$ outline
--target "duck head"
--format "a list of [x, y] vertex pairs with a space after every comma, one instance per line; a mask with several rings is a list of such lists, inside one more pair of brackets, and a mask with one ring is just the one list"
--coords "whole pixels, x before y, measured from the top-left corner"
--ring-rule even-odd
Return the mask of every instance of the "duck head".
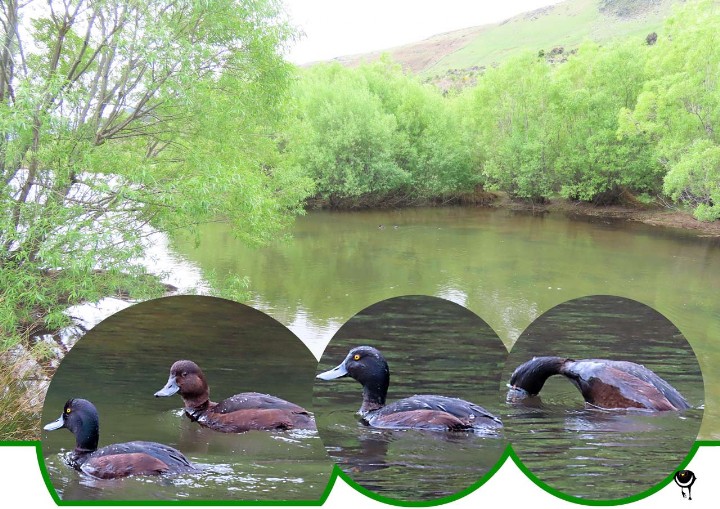
[[192, 361], [186, 360], [178, 360], [171, 366], [169, 378], [165, 386], [160, 390], [155, 393], [155, 397], [166, 397], [179, 393], [183, 400], [186, 408], [196, 408], [201, 406], [209, 401], [209, 387], [202, 371], [197, 364]]
[[514, 398], [519, 398], [538, 395], [546, 380], [551, 376], [561, 373], [562, 368], [568, 359], [551, 356], [535, 357], [531, 360], [517, 367], [511, 376], [510, 381], [508, 385]]
[[91, 402], [83, 399], [70, 399], [65, 403], [63, 411], [58, 419], [45, 425], [42, 429], [49, 431], [65, 428], [72, 432], [76, 439], [76, 452], [91, 452], [97, 449], [99, 437], [99, 419], [97, 410]]
[[333, 369], [318, 374], [317, 378], [324, 380], [330, 380], [348, 376], [359, 382], [363, 387], [363, 404], [359, 413], [363, 415], [370, 411], [379, 409], [385, 405], [390, 375], [388, 364], [380, 352], [375, 348], [368, 346], [361, 346], [352, 349], [341, 363]]

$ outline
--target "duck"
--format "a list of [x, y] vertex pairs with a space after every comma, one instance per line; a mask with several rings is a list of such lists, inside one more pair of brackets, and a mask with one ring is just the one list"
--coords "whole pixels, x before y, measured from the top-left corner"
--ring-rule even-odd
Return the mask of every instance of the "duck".
[[671, 411], [684, 410], [691, 407], [687, 400], [671, 385], [645, 366], [624, 360], [593, 359], [574, 360], [557, 356], [542, 356], [531, 359], [516, 368], [510, 377], [508, 399], [522, 399], [526, 397], [538, 395], [549, 376], [562, 375], [569, 379], [581, 393], [586, 403], [591, 406], [603, 409], [639, 409], [653, 411]]
[[502, 421], [480, 406], [462, 399], [435, 395], [416, 395], [386, 404], [390, 373], [387, 361], [378, 349], [370, 346], [359, 346], [350, 350], [344, 360], [334, 368], [316, 375], [319, 380], [331, 380], [350, 376], [363, 386], [363, 401], [358, 413], [363, 424], [373, 428], [394, 429], [415, 429], [457, 431], [477, 429], [494, 429], [502, 427]]
[[133, 475], [156, 475], [177, 473], [194, 472], [198, 470], [179, 450], [157, 442], [135, 441], [110, 445], [98, 449], [99, 435], [99, 416], [95, 405], [86, 399], [74, 398], [66, 402], [62, 413], [58, 419], [45, 425], [42, 429], [49, 431], [65, 428], [72, 432], [76, 440], [75, 449], [65, 457], [66, 462], [75, 469], [97, 479], [111, 479], [122, 478]]
[[209, 400], [209, 387], [203, 372], [195, 362], [188, 360], [178, 360], [171, 367], [167, 384], [160, 390], [155, 393], [155, 397], [167, 397], [179, 393], [183, 400], [185, 415], [202, 426], [221, 432], [230, 433], [241, 433], [253, 430], [268, 431], [281, 431], [293, 429], [316, 430], [314, 416], [302, 407], [277, 397], [255, 392], [248, 392], [237, 394], [217, 403]]

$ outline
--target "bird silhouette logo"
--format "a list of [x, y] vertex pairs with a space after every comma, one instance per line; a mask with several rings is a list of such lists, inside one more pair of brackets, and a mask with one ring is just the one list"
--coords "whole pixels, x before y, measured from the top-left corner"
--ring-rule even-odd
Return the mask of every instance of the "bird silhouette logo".
[[691, 493], [691, 488], [696, 480], [696, 476], [692, 471], [686, 470], [680, 470], [675, 473], [674, 479], [676, 484], [681, 487], [681, 492], [684, 499], [686, 496], [684, 489], [688, 489], [688, 500], [692, 500]]

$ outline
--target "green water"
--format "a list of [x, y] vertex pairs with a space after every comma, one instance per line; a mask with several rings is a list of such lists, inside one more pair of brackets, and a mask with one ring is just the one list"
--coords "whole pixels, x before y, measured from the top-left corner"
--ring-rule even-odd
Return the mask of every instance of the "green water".
[[74, 447], [74, 437], [65, 429], [42, 433], [43, 456], [53, 487], [63, 500], [317, 500], [326, 488], [333, 466], [316, 431], [299, 430], [282, 432], [253, 431], [241, 434], [228, 434], [201, 427], [183, 416], [181, 397], [156, 398], [152, 395], [166, 384], [171, 364], [180, 359], [192, 359], [203, 369], [214, 402], [241, 392], [262, 392], [275, 395], [311, 409], [313, 378], [317, 362], [304, 345], [284, 327], [271, 318], [244, 305], [215, 298], [182, 296], [145, 302], [131, 307], [103, 321], [80, 340], [63, 360], [51, 382], [44, 405], [42, 424], [56, 420], [68, 398], [86, 398], [97, 406], [100, 419], [100, 446], [136, 440], [161, 442], [178, 449], [200, 468], [200, 472], [173, 476], [141, 476], [115, 480], [96, 480], [80, 474], [64, 463], [63, 456]]
[[565, 301], [588, 295], [616, 295], [642, 302], [666, 316], [690, 343], [699, 361], [705, 381], [705, 396], [695, 403], [706, 405], [699, 439], [720, 441], [720, 343], [720, 239], [700, 237], [692, 232], [654, 227], [632, 222], [603, 219], [569, 218], [560, 214], [535, 215], [499, 210], [454, 207], [360, 212], [313, 212], [297, 220], [291, 241], [259, 249], [246, 248], [221, 224], [203, 227], [201, 246], [179, 242], [176, 249], [205, 270], [215, 270], [217, 274], [232, 273], [249, 277], [252, 296], [249, 304], [267, 312], [295, 332], [319, 358], [331, 337], [352, 315], [381, 300], [408, 294], [422, 294], [446, 298], [465, 306], [489, 324], [508, 348], [539, 315]]
[[603, 410], [586, 406], [580, 393], [570, 381], [561, 376], [550, 378], [537, 397], [507, 405], [505, 410], [506, 434], [521, 461], [538, 478], [549, 486], [574, 497], [598, 500], [623, 498], [646, 491], [675, 472], [693, 445], [702, 420], [703, 382], [698, 363], [690, 347], [675, 326], [658, 313], [638, 302], [611, 296], [591, 296], [573, 300], [552, 309], [532, 323], [518, 339], [507, 359], [503, 379], [508, 381], [514, 369], [534, 356], [552, 355], [577, 359], [612, 359], [633, 361], [649, 368], [680, 392], [693, 408], [682, 412], [649, 412], [638, 410]]
[[[503, 344], [487, 324], [465, 308], [449, 301], [426, 296], [407, 296], [387, 300], [370, 307], [347, 322], [333, 338], [321, 359], [318, 372], [335, 368], [353, 347], [367, 345], [378, 348], [387, 361], [391, 377], [386, 403], [419, 394], [459, 398], [480, 405], [493, 415], [500, 415], [505, 406], [498, 397], [498, 388], [507, 353]], [[408, 430], [394, 431], [372, 429], [360, 423], [356, 414], [362, 402], [362, 385], [348, 377], [329, 381], [317, 380], [314, 387], [314, 403], [320, 436], [332, 459], [358, 484], [384, 496], [406, 501], [432, 500], [457, 494], [482, 479], [497, 462], [507, 445], [502, 429], [480, 427], [476, 430], [457, 432]]]

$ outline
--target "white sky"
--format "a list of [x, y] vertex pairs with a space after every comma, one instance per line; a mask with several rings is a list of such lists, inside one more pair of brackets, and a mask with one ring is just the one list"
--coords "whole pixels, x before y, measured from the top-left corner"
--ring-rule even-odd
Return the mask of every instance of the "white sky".
[[433, 0], [364, 0], [360, 1], [342, 0], [283, 0], [292, 24], [301, 28], [306, 35], [292, 47], [287, 59], [297, 64], [330, 59], [335, 57], [386, 49], [424, 39], [437, 34], [454, 30], [503, 21], [511, 16], [547, 5], [556, 4], [560, 0]]

